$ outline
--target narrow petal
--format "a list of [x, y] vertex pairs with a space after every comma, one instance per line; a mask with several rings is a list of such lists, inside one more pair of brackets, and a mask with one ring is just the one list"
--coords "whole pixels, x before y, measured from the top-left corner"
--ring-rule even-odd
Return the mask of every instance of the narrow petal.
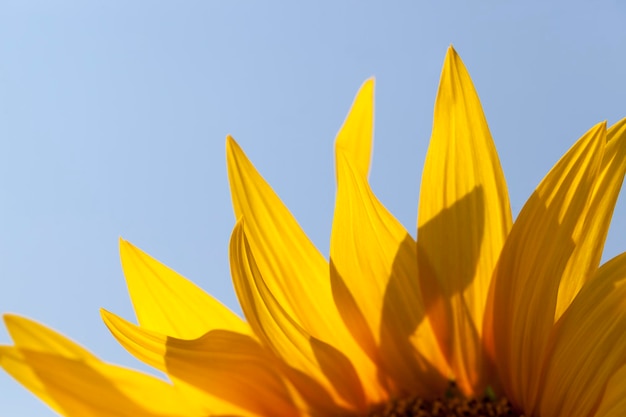
[[610, 379], [623, 366], [626, 355], [626, 269], [626, 254], [622, 254], [601, 267], [592, 281], [585, 285], [557, 324], [555, 331], [551, 338], [550, 353], [546, 359], [546, 371], [545, 382], [541, 384], [540, 416], [583, 416], [592, 415], [592, 411], [598, 404]]
[[7, 314], [3, 316], [6, 327], [16, 347], [34, 351], [44, 352], [57, 354], [68, 358], [79, 359], [84, 361], [97, 360], [97, 357], [85, 349], [58, 333], [41, 324], [21, 316]]
[[[227, 161], [235, 216], [239, 219], [245, 218], [244, 228], [251, 252], [255, 254], [255, 264], [263, 281], [276, 303], [295, 324], [316, 340], [325, 343], [350, 358], [365, 385], [374, 391], [379, 389], [376, 379], [376, 367], [357, 344], [343, 322], [335, 304], [329, 278], [329, 265], [307, 237], [288, 210], [256, 170], [233, 139], [229, 137], [227, 141]], [[381, 398], [382, 392], [372, 393], [373, 398]]]
[[348, 155], [353, 162], [356, 169], [363, 178], [367, 178], [370, 167], [372, 148], [374, 117], [374, 79], [370, 78], [361, 87], [355, 98], [350, 111], [337, 135], [335, 143], [336, 152], [340, 151]]
[[424, 167], [418, 213], [418, 246], [421, 278], [425, 299], [432, 303], [432, 318], [439, 341], [450, 362], [458, 384], [466, 394], [481, 393], [486, 381], [481, 346], [483, 314], [492, 272], [512, 223], [506, 183], [478, 96], [468, 73], [457, 53], [450, 47], [446, 57], [435, 106], [432, 136]]
[[366, 401], [362, 384], [351, 361], [341, 352], [309, 334], [285, 311], [266, 285], [253, 257], [244, 232], [244, 227], [241, 221], [236, 225], [232, 235], [230, 248], [231, 270], [236, 291], [247, 319], [259, 338], [290, 366], [311, 377], [331, 393], [337, 402], [356, 411], [365, 411]]
[[[102, 313], [104, 321], [118, 341], [130, 352], [139, 359], [167, 373], [176, 383], [181, 382], [191, 385], [205, 393], [204, 401], [214, 405], [221, 413], [262, 416], [294, 416], [299, 414], [282, 377], [279, 373], [276, 361], [253, 337], [224, 330], [213, 330], [197, 339], [191, 340], [177, 339], [146, 330], [127, 321], [103, 309]], [[255, 395], [246, 395], [252, 391]]]
[[280, 304], [304, 327], [314, 335], [332, 335], [331, 324], [338, 322], [335, 309], [328, 307], [333, 305], [328, 276], [328, 264], [303, 232], [291, 214], [271, 188], [262, 178], [233, 139], [229, 137], [227, 141], [227, 153], [228, 171], [235, 214], [237, 219], [246, 218], [246, 233], [255, 255], [256, 261], [268, 285]]
[[[409, 393], [427, 398], [441, 395], [448, 384], [443, 373], [447, 366], [440, 354], [434, 334], [425, 315], [419, 286], [417, 260], [414, 241], [403, 227], [376, 198], [370, 189], [363, 174], [352, 163], [351, 155], [336, 147], [338, 184], [331, 242], [332, 279], [342, 281], [355, 303], [337, 302], [344, 320], [362, 346], [387, 372], [396, 393]], [[366, 338], [360, 335], [350, 321], [355, 316], [362, 316], [368, 327]]]
[[623, 181], [626, 168], [626, 118], [607, 130], [607, 142], [599, 173], [584, 214], [584, 220], [579, 223], [573, 237], [576, 244], [575, 249], [563, 275], [569, 278], [562, 280], [559, 289], [555, 322], [569, 305], [586, 280], [594, 276], [594, 272], [599, 266], [612, 215]]
[[210, 330], [218, 328], [230, 330], [241, 333], [250, 334], [249, 326], [239, 317], [190, 281], [126, 241], [120, 239], [120, 252], [123, 268], [131, 299], [140, 325], [158, 332], [180, 338], [192, 339], [198, 337]]
[[559, 285], [569, 262], [575, 261], [576, 232], [585, 221], [585, 214], [595, 186], [604, 152], [606, 140], [606, 128], [603, 122], [591, 129], [575, 144], [547, 175], [525, 205], [516, 221], [504, 247], [494, 277], [490, 300], [493, 304], [492, 315], [493, 320], [486, 336], [487, 342], [495, 357], [507, 395], [513, 402], [530, 412], [535, 409], [543, 360], [547, 343], [554, 321]]
[[200, 410], [187, 405], [177, 389], [162, 380], [137, 372], [104, 363], [74, 343], [55, 332], [27, 319], [11, 316], [6, 319], [9, 332], [16, 337], [16, 346], [0, 346], [0, 366], [60, 414], [69, 417], [109, 417], [162, 416], [179, 417], [201, 416]]
[[141, 373], [95, 361], [87, 362], [48, 353], [32, 351], [2, 345], [0, 349], [0, 365], [23, 385], [36, 394], [56, 411], [63, 415], [73, 417], [108, 416], [132, 417], [141, 416], [175, 416], [186, 417], [203, 415], [186, 406], [184, 399], [175, 388], [165, 382]]

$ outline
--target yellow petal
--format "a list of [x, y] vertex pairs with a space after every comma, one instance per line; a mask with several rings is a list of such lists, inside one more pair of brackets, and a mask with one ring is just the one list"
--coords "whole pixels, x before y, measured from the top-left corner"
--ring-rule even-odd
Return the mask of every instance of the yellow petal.
[[599, 174], [593, 189], [590, 200], [583, 215], [585, 220], [578, 222], [578, 227], [574, 232], [573, 240], [577, 243], [574, 251], [563, 275], [568, 278], [560, 282], [555, 320], [556, 321], [569, 305], [586, 280], [592, 277], [600, 262], [613, 211], [620, 191], [626, 169], [626, 118], [607, 130], [607, 142]]
[[361, 87], [355, 98], [350, 111], [336, 137], [335, 146], [337, 154], [340, 151], [350, 156], [354, 164], [356, 170], [366, 179], [370, 168], [372, 146], [374, 113], [374, 79], [370, 78]]
[[214, 409], [226, 414], [265, 416], [293, 416], [299, 413], [279, 372], [276, 360], [265, 351], [252, 337], [225, 330], [213, 330], [197, 339], [186, 340], [169, 337], [143, 329], [109, 312], [102, 310], [103, 319], [115, 337], [125, 348], [139, 359], [165, 372], [174, 380], [176, 385], [180, 382], [191, 385], [205, 393], [204, 401], [212, 405]]
[[177, 389], [163, 381], [144, 374], [104, 363], [91, 354], [85, 355], [85, 349], [47, 328], [24, 318], [8, 317], [7, 326], [20, 342], [14, 346], [0, 346], [0, 366], [60, 414], [73, 417], [154, 416], [178, 416], [182, 417], [201, 416], [199, 410], [187, 405]]
[[626, 413], [626, 365], [622, 365], [619, 369], [610, 379], [607, 384], [603, 397], [597, 410], [593, 416], [596, 417], [623, 417]]
[[33, 351], [45, 352], [58, 354], [69, 358], [78, 359], [86, 361], [91, 360], [98, 360], [95, 355], [56, 332], [32, 320], [20, 316], [7, 314], [3, 317], [7, 329], [16, 346], [17, 347]]
[[328, 264], [303, 232], [291, 214], [270, 187], [259, 174], [233, 139], [229, 137], [227, 141], [227, 160], [231, 192], [236, 219], [246, 218], [245, 228], [251, 246], [255, 254], [256, 261], [268, 285], [280, 304], [304, 327], [314, 335], [331, 335], [333, 330], [330, 325], [336, 322], [336, 311], [328, 307], [333, 305], [328, 276]]
[[601, 267], [592, 281], [585, 285], [557, 324], [555, 331], [551, 338], [550, 353], [545, 359], [546, 369], [545, 382], [541, 384], [540, 416], [590, 416], [603, 394], [607, 383], [619, 368], [623, 366], [626, 355], [626, 269], [626, 254], [622, 254]]
[[366, 401], [362, 385], [353, 365], [347, 357], [338, 350], [309, 334], [285, 311], [266, 285], [253, 257], [245, 235], [243, 225], [241, 221], [236, 225], [232, 235], [230, 248], [231, 272], [237, 293], [248, 322], [262, 341], [290, 366], [313, 378], [334, 396], [335, 400], [355, 410], [365, 411]]
[[575, 144], [547, 175], [525, 205], [515, 223], [504, 247], [495, 273], [490, 299], [493, 304], [492, 315], [493, 321], [486, 333], [487, 342], [493, 351], [508, 397], [529, 412], [535, 409], [542, 363], [548, 338], [554, 322], [559, 284], [563, 278], [571, 279], [563, 275], [576, 250], [575, 232], [585, 220], [585, 212], [592, 194], [603, 156], [606, 140], [606, 128], [604, 122], [591, 129]]
[[126, 241], [120, 239], [120, 252], [123, 268], [131, 299], [140, 325], [152, 330], [179, 338], [192, 339], [198, 337], [210, 330], [218, 328], [226, 329], [241, 333], [250, 333], [249, 326], [240, 318], [193, 283], [174, 271]]
[[[357, 344], [344, 324], [335, 305], [329, 278], [329, 265], [303, 232], [291, 214], [271, 188], [259, 174], [233, 139], [229, 137], [227, 141], [227, 154], [228, 170], [235, 215], [238, 219], [245, 218], [244, 228], [251, 250], [255, 255], [255, 261], [264, 284], [288, 317], [315, 339], [328, 344], [351, 359], [365, 385], [378, 391], [376, 367]], [[380, 399], [383, 393], [379, 392], [373, 398]]]
[[[446, 367], [445, 361], [441, 356], [433, 333], [424, 311], [419, 286], [415, 242], [403, 227], [376, 198], [370, 189], [363, 174], [354, 167], [352, 160], [341, 148], [336, 147], [338, 184], [331, 244], [332, 280], [342, 281], [355, 303], [342, 302], [337, 304], [349, 328], [354, 329], [355, 337], [372, 357], [379, 362], [393, 380], [394, 392], [404, 392], [428, 398], [440, 395], [447, 387], [447, 380], [441, 373]], [[356, 316], [362, 316], [368, 327], [365, 338], [349, 320]]]
[[465, 393], [482, 393], [486, 380], [481, 345], [483, 314], [490, 281], [493, 270], [512, 222], [506, 184], [495, 148], [477, 95], [469, 75], [457, 53], [450, 47], [446, 57], [435, 106], [432, 136], [423, 171], [418, 214], [418, 246], [421, 278], [425, 299], [440, 306], [432, 309], [434, 326], [440, 343], [450, 362], [458, 384]]

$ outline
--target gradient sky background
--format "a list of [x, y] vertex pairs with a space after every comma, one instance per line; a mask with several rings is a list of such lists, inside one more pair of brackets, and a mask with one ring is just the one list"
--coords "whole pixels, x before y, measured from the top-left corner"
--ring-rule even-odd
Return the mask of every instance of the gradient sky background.
[[[349, 1], [270, 4], [216, 1], [158, 2], [93, 1], [88, 3], [41, 1], [0, 1], [0, 311], [18, 313], [39, 320], [73, 338], [108, 361], [146, 370], [116, 343], [98, 316], [100, 306], [134, 320], [118, 257], [118, 236], [125, 238], [188, 277], [236, 311], [240, 311], [229, 278], [227, 244], [234, 223], [225, 168], [225, 135], [231, 133], [285, 202], [318, 247], [327, 254], [334, 201], [333, 140], [360, 84], [371, 75], [376, 77], [376, 127], [371, 184], [380, 199], [414, 235], [420, 176], [431, 128], [433, 104], [446, 48], [452, 43], [465, 62], [477, 88], [501, 158], [515, 215], [552, 164], [590, 127], [606, 119], [611, 125], [626, 115], [626, 7], [623, 2], [544, 1], [489, 1], [389, 2]], [[53, 416], [52, 411], [0, 371], [0, 416]], [[605, 252], [605, 260], [626, 249], [626, 198], [620, 199]], [[11, 342], [5, 328], [1, 328], [0, 345]]]

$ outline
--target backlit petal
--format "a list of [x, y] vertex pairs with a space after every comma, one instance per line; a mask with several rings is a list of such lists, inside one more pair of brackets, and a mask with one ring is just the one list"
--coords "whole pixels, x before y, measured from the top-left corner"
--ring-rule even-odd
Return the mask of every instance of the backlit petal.
[[374, 79], [370, 78], [361, 87], [355, 98], [349, 113], [337, 135], [335, 143], [336, 154], [340, 151], [348, 155], [352, 161], [355, 169], [362, 177], [367, 178], [369, 171], [371, 158], [374, 120]]
[[594, 417], [623, 417], [626, 409], [626, 365], [622, 365], [608, 381], [603, 397], [597, 410], [594, 415]]
[[451, 367], [462, 390], [467, 393], [480, 393], [486, 384], [481, 341], [484, 307], [493, 270], [512, 222], [506, 185], [497, 154], [477, 95], [468, 73], [456, 52], [449, 48], [442, 73], [435, 108], [432, 136], [423, 170], [418, 216], [418, 245], [421, 279], [424, 293], [441, 347], [451, 363]]
[[[445, 361], [440, 355], [435, 337], [426, 319], [419, 288], [415, 242], [398, 221], [384, 208], [371, 191], [362, 172], [355, 168], [349, 155], [338, 146], [336, 152], [338, 185], [331, 243], [332, 280], [342, 281], [355, 303], [341, 302], [337, 303], [347, 325], [364, 348], [387, 372], [396, 391], [417, 394], [427, 398], [435, 397], [446, 389], [447, 381], [442, 372], [446, 367]], [[364, 329], [350, 322], [351, 317], [362, 316], [369, 328]]]
[[253, 257], [244, 232], [244, 226], [240, 220], [233, 231], [230, 248], [231, 270], [236, 291], [247, 319], [259, 338], [290, 366], [311, 377], [334, 396], [335, 400], [343, 405], [363, 411], [366, 404], [365, 392], [352, 362], [343, 353], [307, 333], [282, 307], [266, 285]]
[[487, 331], [487, 340], [493, 350], [506, 391], [510, 399], [530, 413], [535, 409], [542, 363], [549, 335], [554, 322], [558, 289], [561, 279], [566, 278], [563, 274], [575, 251], [576, 244], [575, 237], [576, 231], [585, 220], [585, 213], [592, 194], [603, 157], [606, 140], [606, 128], [604, 122], [591, 129], [566, 153], [544, 179], [525, 205], [514, 225], [505, 245], [496, 270], [490, 300], [493, 304], [493, 327]]
[[623, 180], [626, 167], [626, 118], [608, 129], [606, 146], [600, 170], [594, 186], [590, 200], [583, 215], [584, 220], [579, 222], [573, 238], [576, 243], [575, 249], [563, 275], [568, 278], [561, 281], [559, 289], [555, 322], [569, 305], [586, 280], [592, 277], [600, 262], [612, 215]]
[[555, 331], [551, 338], [550, 353], [546, 359], [546, 371], [545, 382], [541, 383], [540, 416], [588, 416], [597, 405], [610, 378], [624, 363], [626, 356], [626, 270], [626, 254], [622, 254], [601, 267], [592, 281], [585, 285], [557, 324]]
[[231, 330], [237, 332], [250, 334], [249, 326], [240, 318], [189, 280], [145, 253], [128, 242], [120, 239], [120, 252], [123, 268], [131, 299], [140, 325], [157, 332], [180, 338], [192, 339], [198, 337], [210, 330], [218, 328]]
[[[372, 393], [381, 389], [376, 382], [376, 367], [357, 344], [341, 319], [333, 298], [329, 276], [329, 265], [303, 232], [291, 214], [271, 188], [259, 174], [233, 139], [229, 137], [227, 141], [227, 159], [235, 217], [245, 219], [244, 225], [246, 236], [264, 285], [280, 307], [291, 320], [313, 338], [330, 346], [350, 358], [365, 385], [371, 387]], [[381, 398], [379, 392], [371, 398]]]
[[[215, 406], [221, 413], [262, 416], [292, 416], [300, 414], [290, 399], [290, 394], [279, 372], [276, 360], [251, 337], [225, 330], [213, 330], [195, 340], [186, 340], [170, 337], [146, 330], [127, 321], [109, 312], [102, 310], [103, 319], [115, 337], [125, 348], [139, 359], [167, 373], [176, 383], [182, 382], [193, 386], [205, 393], [204, 401]], [[254, 392], [255, 395], [241, 396], [245, 392]]]
[[199, 410], [187, 405], [177, 389], [163, 381], [144, 374], [102, 362], [71, 341], [39, 324], [26, 319], [13, 316], [6, 319], [9, 330], [16, 335], [16, 346], [0, 346], [0, 366], [60, 414], [71, 417], [113, 417], [158, 416], [179, 417], [201, 416]]

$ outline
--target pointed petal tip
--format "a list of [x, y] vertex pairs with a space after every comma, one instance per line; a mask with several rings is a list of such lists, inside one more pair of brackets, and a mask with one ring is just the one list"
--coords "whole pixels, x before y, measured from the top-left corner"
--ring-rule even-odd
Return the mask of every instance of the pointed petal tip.
[[237, 142], [232, 135], [228, 134], [226, 137], [226, 147], [227, 153], [231, 153], [234, 148], [239, 148], [239, 146]]
[[26, 324], [41, 325], [33, 320], [16, 314], [10, 313], [3, 314], [3, 319], [9, 333], [11, 333], [11, 327], [22, 324]]

